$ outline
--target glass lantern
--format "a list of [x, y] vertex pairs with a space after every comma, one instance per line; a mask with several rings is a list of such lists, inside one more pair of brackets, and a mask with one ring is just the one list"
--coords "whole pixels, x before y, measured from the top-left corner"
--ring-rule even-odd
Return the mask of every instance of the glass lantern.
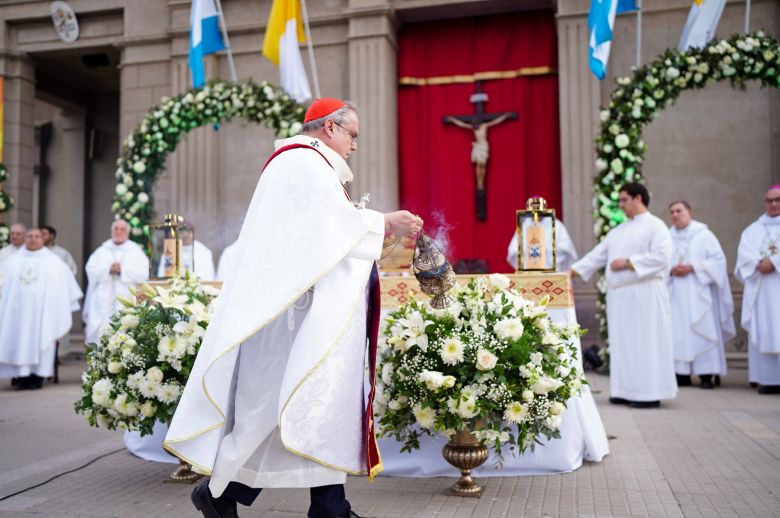
[[150, 279], [154, 280], [161, 279], [169, 279], [180, 274], [184, 269], [182, 251], [183, 238], [192, 239], [193, 229], [184, 224], [184, 218], [175, 214], [165, 214], [163, 223], [149, 226], [148, 254], [150, 261]]
[[546, 200], [541, 197], [532, 197], [527, 200], [525, 210], [517, 210], [516, 215], [516, 231], [518, 235], [518, 271], [533, 271], [552, 272], [556, 271], [555, 209], [548, 209]]

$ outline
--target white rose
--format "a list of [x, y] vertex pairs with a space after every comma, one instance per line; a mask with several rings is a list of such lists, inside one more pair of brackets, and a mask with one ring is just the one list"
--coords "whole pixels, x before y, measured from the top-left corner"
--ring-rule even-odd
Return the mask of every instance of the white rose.
[[597, 171], [601, 172], [607, 169], [608, 165], [607, 161], [602, 158], [600, 158], [596, 160], [595, 164]]
[[491, 285], [499, 289], [504, 290], [508, 289], [511, 283], [510, 279], [505, 275], [496, 273], [490, 275], [489, 278]]
[[477, 364], [476, 362], [477, 369], [484, 371], [493, 369], [497, 362], [497, 356], [493, 354], [489, 351], [481, 348], [477, 352]]
[[159, 368], [155, 366], [156, 367], [152, 367], [147, 371], [146, 376], [147, 379], [155, 383], [161, 383], [164, 377], [163, 372]]
[[534, 397], [534, 395], [533, 391], [529, 390], [524, 390], [521, 395], [523, 400], [527, 402], [529, 402], [533, 401]]
[[126, 185], [122, 184], [117, 184], [115, 188], [115, 192], [118, 196], [122, 196], [124, 195], [128, 192], [128, 188]]
[[558, 430], [562, 422], [562, 415], [549, 416], [545, 421], [545, 426], [552, 430]]
[[138, 326], [140, 322], [139, 316], [132, 314], [128, 314], [123, 316], [120, 320], [120, 324], [124, 327], [128, 329], [134, 328]]
[[550, 404], [549, 411], [551, 415], [560, 415], [564, 412], [565, 408], [565, 407], [562, 403], [555, 401]]
[[677, 68], [673, 67], [669, 67], [668, 69], [667, 67], [666, 74], [667, 78], [671, 79], [675, 79], [680, 76], [680, 72]]
[[146, 401], [140, 408], [140, 413], [145, 417], [153, 417], [156, 412], [156, 405], [150, 401]]
[[600, 119], [603, 123], [604, 122], [608, 121], [610, 117], [610, 114], [609, 110], [602, 110], [600, 113]]
[[401, 409], [402, 405], [396, 400], [391, 400], [388, 404], [387, 406], [392, 410], [396, 411], [400, 409]]
[[627, 134], [621, 133], [622, 134], [618, 134], [615, 138], [615, 144], [617, 148], [622, 149], [626, 148], [630, 144], [630, 140]]
[[123, 365], [121, 362], [111, 361], [108, 364], [107, 368], [109, 373], [116, 374], [122, 371]]
[[564, 385], [560, 380], [550, 378], [545, 376], [540, 378], [531, 388], [536, 394], [541, 395], [547, 394], [549, 392], [557, 389]]

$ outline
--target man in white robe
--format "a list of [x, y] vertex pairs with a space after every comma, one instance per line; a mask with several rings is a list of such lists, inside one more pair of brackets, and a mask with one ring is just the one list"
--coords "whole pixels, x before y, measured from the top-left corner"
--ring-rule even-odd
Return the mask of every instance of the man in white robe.
[[572, 266], [571, 272], [587, 281], [600, 269], [606, 267], [606, 299], [610, 349], [610, 402], [614, 404], [627, 404], [636, 408], [658, 407], [661, 400], [673, 399], [677, 392], [674, 367], [668, 291], [666, 281], [672, 256], [672, 243], [670, 234], [665, 224], [646, 209], [650, 200], [648, 190], [641, 184], [631, 183], [623, 186], [619, 194], [619, 205], [629, 219], [610, 231], [603, 241]]
[[220, 257], [217, 270], [216, 279], [225, 282], [232, 271], [236, 269], [237, 263], [237, 249], [238, 251], [237, 240], [226, 247], [223, 251]]
[[740, 241], [734, 275], [744, 286], [742, 307], [741, 324], [748, 334], [748, 352], [749, 382], [759, 385], [758, 391], [762, 394], [780, 393], [780, 185], [774, 185], [766, 193], [766, 212], [743, 231]]
[[[562, 221], [556, 219], [555, 226], [556, 256], [556, 269], [560, 272], [565, 272], [569, 270], [574, 262], [579, 258], [575, 247], [565, 226]], [[507, 263], [517, 271], [518, 266], [518, 233], [515, 231], [507, 249]]]
[[53, 375], [57, 340], [70, 330], [72, 323], [72, 311], [78, 311], [82, 293], [74, 277], [63, 262], [44, 246], [41, 229], [31, 227], [26, 234], [25, 247], [9, 258], [5, 263], [6, 279], [0, 299], [0, 378], [18, 378], [16, 384], [17, 390], [42, 388], [43, 379]]
[[16, 223], [10, 226], [10, 243], [6, 246], [0, 249], [0, 288], [2, 288], [4, 276], [4, 270], [3, 265], [6, 260], [21, 249], [24, 246], [26, 230], [25, 226], [19, 223]]
[[[166, 449], [190, 463], [198, 471], [212, 475], [193, 490], [192, 502], [208, 518], [236, 516], [236, 502], [250, 506], [263, 487], [310, 487], [311, 501], [309, 517], [354, 517], [343, 488], [347, 473], [376, 475], [381, 470], [370, 411], [363, 392], [368, 326], [370, 373], [374, 374], [379, 311], [376, 298], [378, 281], [374, 261], [380, 258], [385, 231], [401, 236], [413, 235], [421, 229], [422, 220], [406, 211], [383, 214], [367, 209], [360, 210], [351, 202], [344, 187], [353, 177], [346, 160], [357, 148], [359, 122], [355, 107], [338, 99], [319, 99], [307, 110], [302, 135], [276, 142], [276, 150], [263, 169], [237, 243], [237, 265], [216, 301], [213, 316], [164, 443]], [[370, 410], [373, 388], [367, 397]]]
[[69, 251], [55, 243], [57, 233], [55, 228], [50, 226], [45, 225], [40, 227], [43, 234], [45, 246], [57, 256], [66, 264], [73, 274], [75, 276], [77, 276], [78, 268], [76, 263]]
[[102, 329], [108, 322], [110, 318], [120, 307], [117, 296], [132, 297], [128, 289], [148, 279], [149, 267], [148, 260], [141, 247], [129, 239], [130, 227], [125, 220], [116, 220], [111, 226], [111, 238], [102, 243], [90, 256], [85, 267], [88, 285], [83, 314], [83, 319], [86, 323], [85, 338], [86, 343], [97, 343]]
[[701, 388], [710, 389], [716, 387], [712, 377], [726, 374], [724, 343], [735, 336], [733, 313], [734, 308], [727, 270], [726, 258], [717, 238], [703, 223], [693, 220], [691, 206], [686, 200], [673, 202], [669, 207], [672, 224], [670, 228], [674, 247], [668, 283], [669, 287], [675, 367], [679, 387], [692, 385], [691, 375], [699, 375]]

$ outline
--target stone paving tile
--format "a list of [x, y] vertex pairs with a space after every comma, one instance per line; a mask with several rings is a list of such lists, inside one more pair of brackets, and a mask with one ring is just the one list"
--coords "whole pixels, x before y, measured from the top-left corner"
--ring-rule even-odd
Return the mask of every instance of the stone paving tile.
[[[372, 484], [363, 478], [348, 478], [347, 494], [357, 512], [378, 518], [425, 517], [444, 518], [467, 517], [487, 518], [510, 517], [780, 517], [780, 397], [759, 395], [747, 388], [745, 370], [732, 369], [722, 388], [705, 392], [694, 387], [682, 389], [678, 398], [656, 410], [637, 410], [607, 404], [608, 379], [592, 374], [591, 381], [608, 434], [612, 435], [610, 455], [601, 463], [587, 463], [573, 474], [487, 479], [482, 499], [453, 498], [445, 495], [454, 478], [415, 479], [380, 477]], [[0, 518], [73, 518], [198, 517], [188, 498], [192, 486], [163, 483], [173, 466], [146, 462], [132, 456], [122, 448], [121, 434], [88, 427], [71, 409], [78, 394], [79, 361], [63, 365], [63, 383], [40, 391], [18, 393], [0, 388]], [[309, 505], [308, 490], [276, 489], [264, 491], [253, 507], [238, 509], [242, 518], [305, 516]], [[9, 498], [3, 497], [47, 481], [58, 474], [62, 476]]]

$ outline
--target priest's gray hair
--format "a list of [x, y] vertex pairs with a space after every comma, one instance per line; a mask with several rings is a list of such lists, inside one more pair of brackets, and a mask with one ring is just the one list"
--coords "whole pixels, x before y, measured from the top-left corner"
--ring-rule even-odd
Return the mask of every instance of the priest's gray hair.
[[121, 224], [122, 224], [128, 227], [129, 230], [130, 226], [128, 222], [122, 219], [117, 219], [112, 223], [111, 228], [112, 229]]
[[325, 123], [328, 119], [332, 119], [336, 124], [341, 125], [347, 124], [351, 119], [351, 113], [358, 114], [357, 106], [353, 103], [345, 100], [345, 105], [341, 108], [332, 113], [320, 118], [312, 120], [304, 124], [302, 128], [302, 133], [306, 134], [314, 132], [324, 127]]
[[669, 204], [668, 208], [670, 208], [677, 204], [682, 204], [688, 211], [692, 211], [692, 207], [690, 203], [686, 200], [681, 199], [673, 202]]

